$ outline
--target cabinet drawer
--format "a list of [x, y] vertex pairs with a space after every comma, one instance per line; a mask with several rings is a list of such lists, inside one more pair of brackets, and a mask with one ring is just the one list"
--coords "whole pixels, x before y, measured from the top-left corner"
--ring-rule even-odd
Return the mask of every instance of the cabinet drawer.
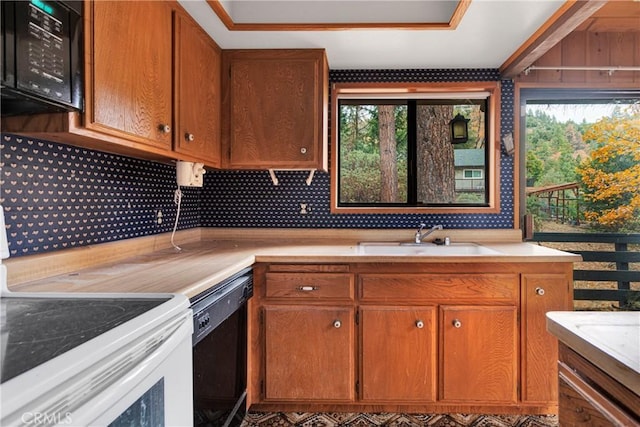
[[270, 264], [268, 268], [268, 272], [295, 273], [348, 273], [350, 270], [348, 264]]
[[562, 425], [572, 426], [583, 425], [612, 426], [636, 426], [638, 421], [638, 414], [632, 406], [629, 412], [608, 395], [606, 390], [600, 391], [570, 367], [560, 361], [559, 366], [559, 420]]
[[292, 298], [310, 300], [322, 299], [337, 300], [353, 300], [354, 296], [354, 280], [353, 275], [341, 273], [316, 273], [312, 274], [298, 273], [267, 273], [266, 278], [266, 297], [273, 298]]
[[500, 302], [516, 302], [518, 298], [519, 280], [519, 274], [502, 274], [485, 273], [481, 274], [366, 274], [360, 275], [360, 292], [362, 301], [399, 301], [406, 302], [420, 301], [457, 302], [476, 302], [486, 300], [493, 303]]

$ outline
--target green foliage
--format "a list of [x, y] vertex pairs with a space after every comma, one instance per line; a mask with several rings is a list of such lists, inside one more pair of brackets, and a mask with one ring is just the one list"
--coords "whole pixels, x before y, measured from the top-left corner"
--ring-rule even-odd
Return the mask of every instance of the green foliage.
[[[340, 167], [341, 203], [376, 203], [380, 201], [381, 183], [380, 160], [379, 125], [377, 105], [342, 105], [340, 112]], [[396, 106], [395, 111], [398, 177], [406, 177], [407, 171], [407, 106]], [[398, 200], [406, 200], [407, 188], [406, 179], [398, 179]]]
[[637, 293], [630, 293], [625, 302], [620, 308], [620, 310], [627, 311], [640, 311], [640, 292], [635, 292]]
[[341, 161], [341, 171], [340, 181], [342, 190], [341, 193], [341, 202], [350, 203], [373, 203], [378, 201], [380, 190], [380, 181], [381, 177], [379, 167], [379, 154], [373, 154], [355, 150], [343, 154]]
[[[568, 124], [558, 122], [555, 118], [541, 111], [527, 112], [526, 122], [527, 126], [527, 179], [532, 178], [537, 186], [544, 186], [572, 182], [576, 180], [575, 170], [579, 162], [573, 155], [577, 147], [572, 146], [572, 141], [575, 145], [577, 128], [572, 124], [567, 132]], [[529, 165], [531, 160], [533, 164]]]
[[[344, 154], [341, 160], [342, 167], [340, 171], [341, 193], [341, 202], [346, 203], [376, 203], [380, 201], [381, 176], [379, 165], [380, 161], [379, 153], [372, 154], [359, 151], [352, 151]], [[407, 197], [407, 189], [406, 180], [398, 179], [398, 201], [405, 201]], [[406, 168], [407, 162], [400, 160], [398, 164], [398, 176], [406, 176], [407, 170]]]
[[543, 204], [541, 199], [537, 197], [533, 196], [529, 196], [526, 198], [527, 212], [527, 213], [532, 214], [536, 217], [540, 217], [542, 212]]
[[456, 194], [456, 203], [463, 203], [476, 204], [483, 203], [485, 200], [484, 194], [479, 193], [461, 192]]
[[542, 175], [544, 171], [544, 165], [542, 161], [535, 153], [532, 149], [527, 151], [526, 166], [526, 170], [527, 186], [533, 186], [539, 179]]

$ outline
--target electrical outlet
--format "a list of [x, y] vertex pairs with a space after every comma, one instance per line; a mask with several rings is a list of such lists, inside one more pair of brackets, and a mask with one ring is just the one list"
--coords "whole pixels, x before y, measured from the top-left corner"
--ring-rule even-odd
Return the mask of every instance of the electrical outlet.
[[156, 219], [156, 224], [161, 225], [163, 221], [163, 215], [162, 211], [158, 209], [156, 212], [156, 216], [155, 221]]
[[311, 205], [307, 203], [300, 203], [300, 213], [301, 215], [305, 215], [311, 212]]

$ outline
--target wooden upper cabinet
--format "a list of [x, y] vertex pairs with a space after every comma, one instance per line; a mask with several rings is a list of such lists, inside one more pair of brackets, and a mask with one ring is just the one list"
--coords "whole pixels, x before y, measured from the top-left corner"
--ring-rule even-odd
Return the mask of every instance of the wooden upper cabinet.
[[[85, 46], [85, 113], [52, 113], [2, 118], [2, 131], [11, 132], [128, 156], [162, 161], [177, 159], [204, 163], [209, 166], [220, 168], [221, 85], [221, 50], [215, 43], [175, 1], [90, 1], [84, 2]], [[144, 18], [145, 25], [140, 25], [140, 17]]]
[[[172, 145], [172, 12], [168, 2], [93, 1], [85, 3], [92, 25], [88, 26], [86, 70], [86, 106], [85, 127], [91, 129], [133, 142], [145, 144], [170, 150]], [[141, 16], [148, 25], [140, 25]]]
[[225, 51], [223, 55], [223, 86], [225, 90], [225, 99], [223, 103], [223, 163], [226, 167], [236, 169], [314, 169], [327, 170], [328, 67], [324, 50], [318, 49], [303, 50], [239, 50]]
[[174, 148], [176, 152], [193, 156], [214, 167], [220, 167], [220, 123], [221, 83], [220, 79], [221, 51], [214, 41], [190, 18], [177, 11], [174, 14], [174, 77], [175, 81]]

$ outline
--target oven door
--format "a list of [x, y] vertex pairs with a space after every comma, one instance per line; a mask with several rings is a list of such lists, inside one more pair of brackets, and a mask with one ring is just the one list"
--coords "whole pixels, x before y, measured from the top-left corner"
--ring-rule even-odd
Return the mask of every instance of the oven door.
[[[179, 330], [141, 363], [131, 366], [129, 372], [95, 399], [73, 415], [72, 424], [99, 426], [119, 427], [130, 426], [187, 426], [193, 423], [192, 379], [191, 374], [192, 364], [191, 341], [191, 316], [187, 316]], [[84, 418], [84, 408], [89, 414], [101, 414], [94, 418]]]
[[[161, 322], [155, 320], [160, 310], [173, 310], [164, 304], [79, 346], [2, 384], [3, 415], [0, 424], [16, 426], [29, 425], [61, 425], [124, 426], [137, 425], [164, 426], [191, 425], [193, 421], [192, 382], [192, 311], [188, 308], [176, 313], [177, 309], [169, 313], [169, 317]], [[133, 321], [136, 335], [127, 336], [126, 343], [118, 343]]]

